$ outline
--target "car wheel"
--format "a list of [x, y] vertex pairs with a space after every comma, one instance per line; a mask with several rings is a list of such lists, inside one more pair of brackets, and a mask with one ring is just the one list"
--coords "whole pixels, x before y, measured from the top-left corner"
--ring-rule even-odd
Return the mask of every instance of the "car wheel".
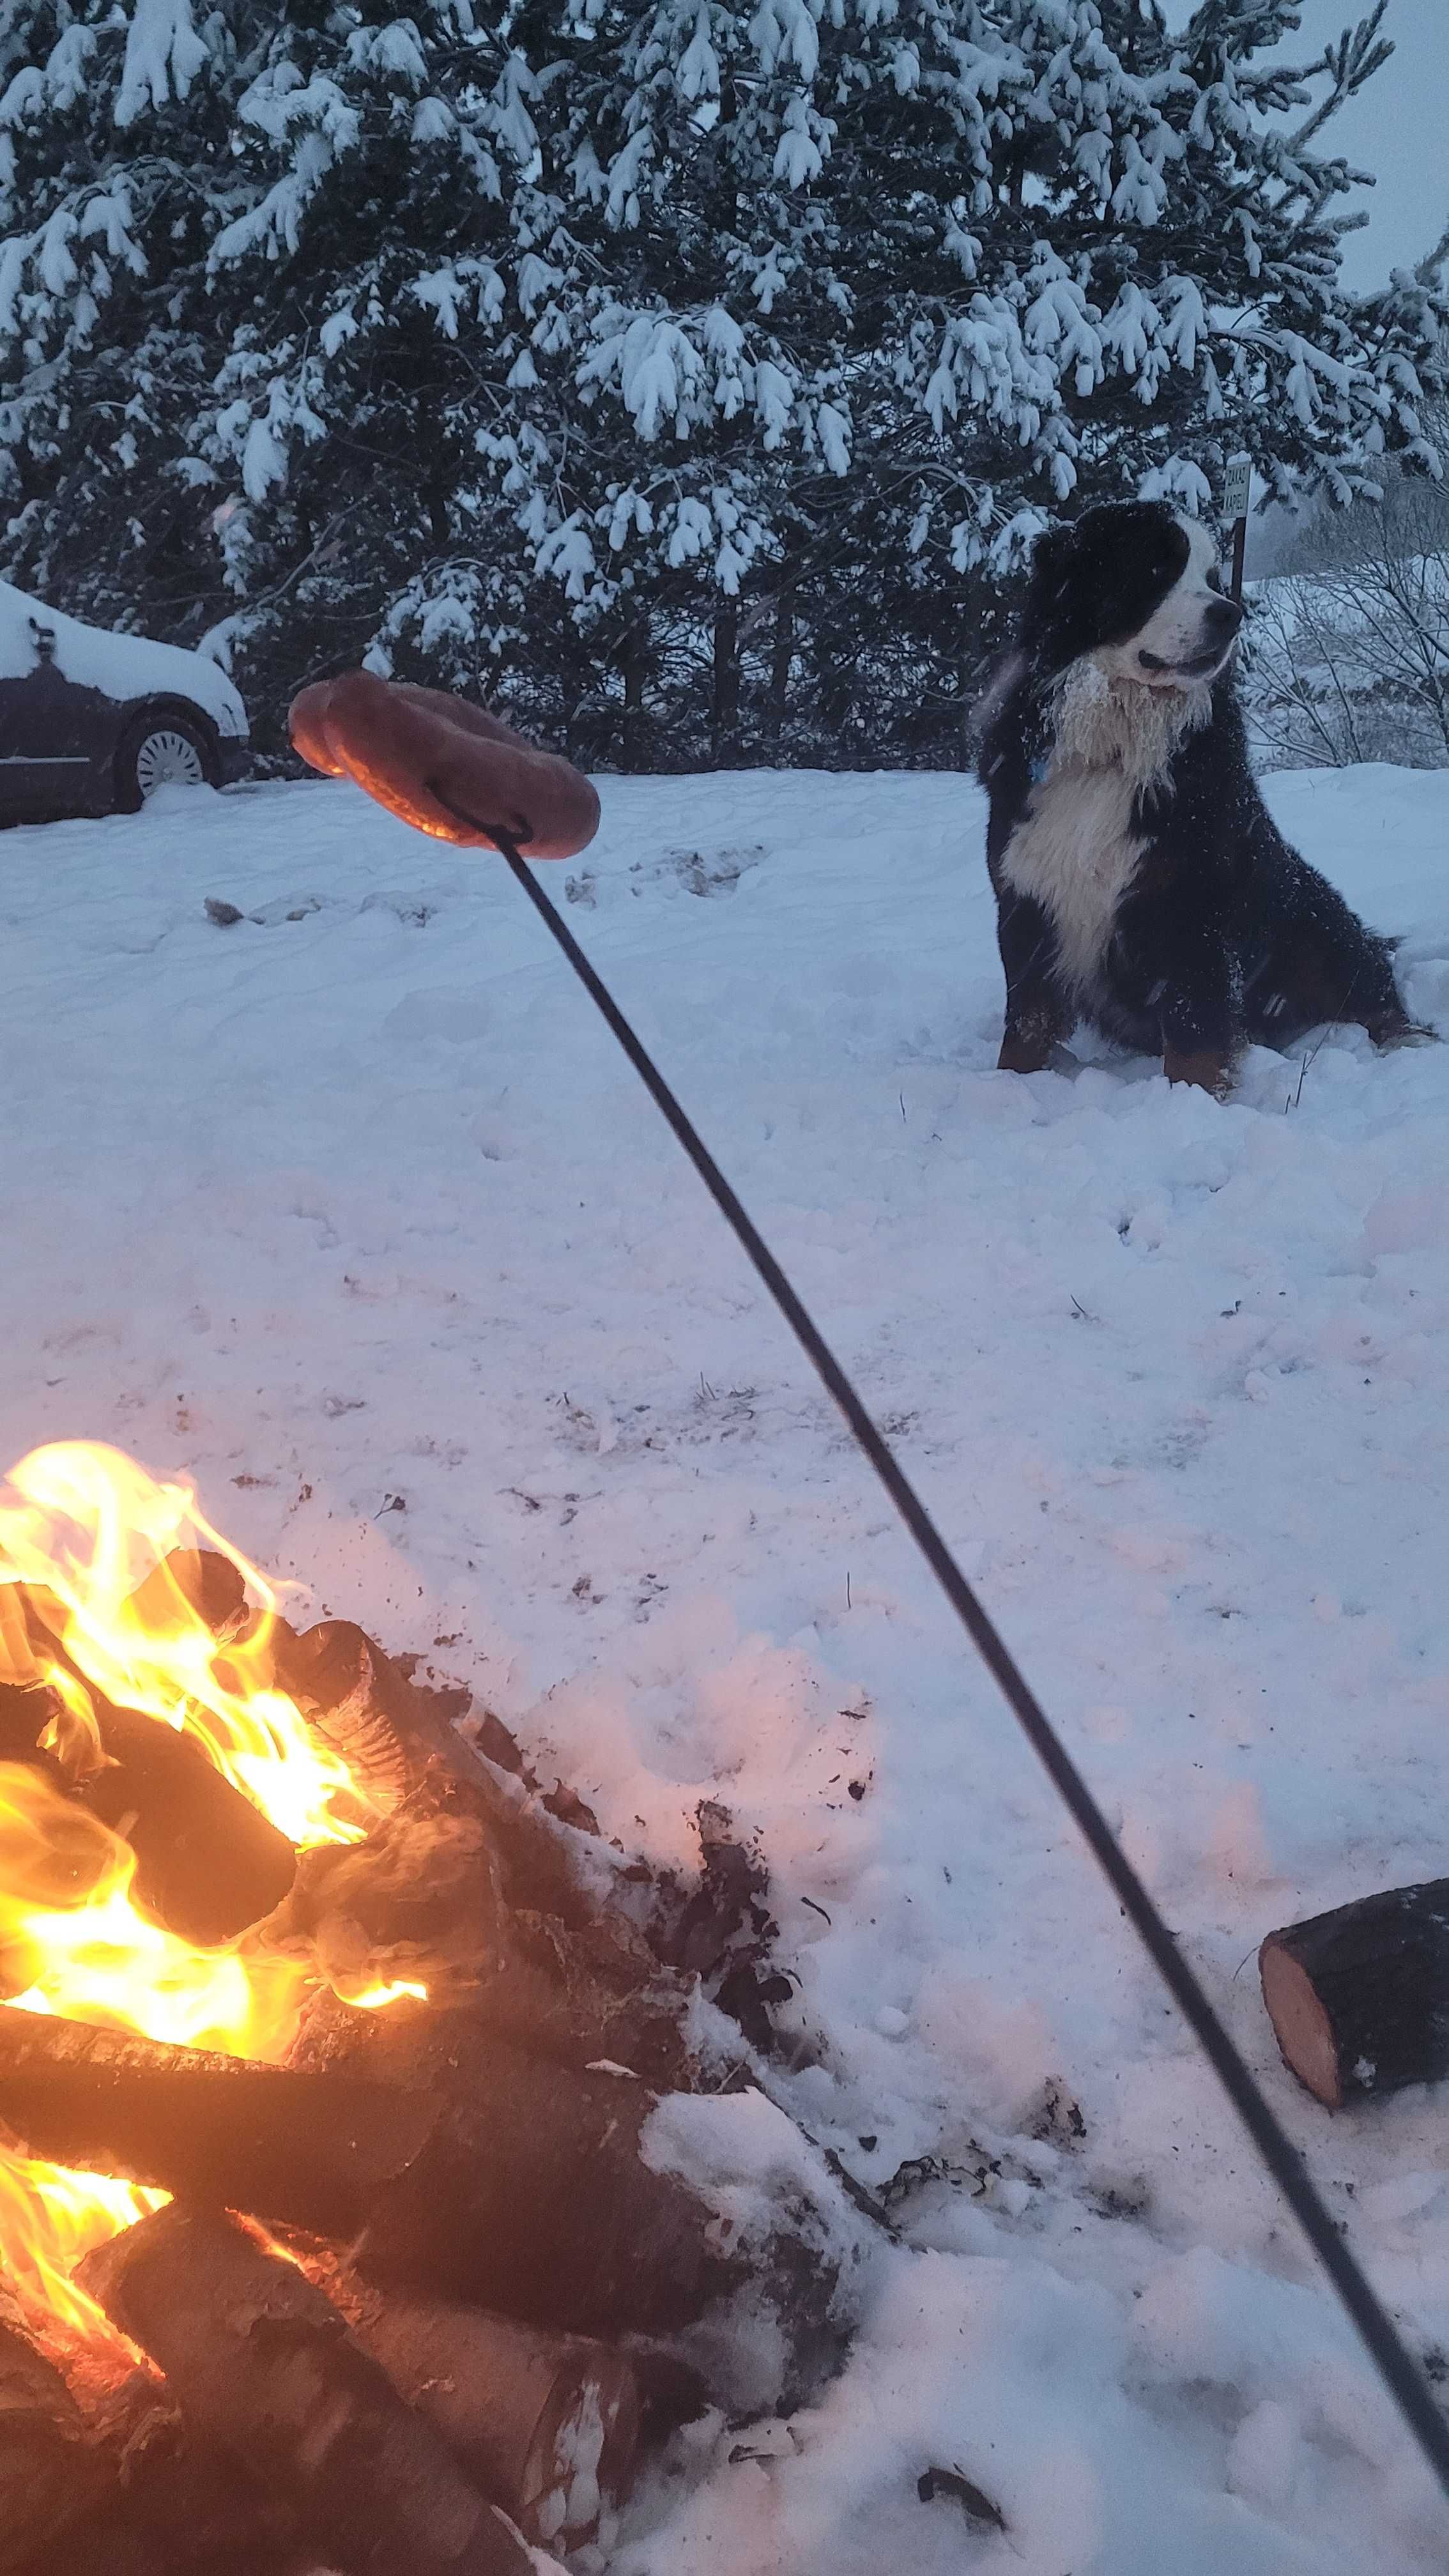
[[116, 760], [116, 799], [119, 810], [135, 814], [162, 785], [216, 785], [218, 772], [215, 752], [200, 723], [169, 712], [138, 723], [123, 741]]

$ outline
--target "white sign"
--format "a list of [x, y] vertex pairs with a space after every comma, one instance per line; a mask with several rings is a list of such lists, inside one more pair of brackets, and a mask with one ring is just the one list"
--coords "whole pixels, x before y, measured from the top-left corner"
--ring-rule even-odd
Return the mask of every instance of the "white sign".
[[1251, 497], [1252, 467], [1250, 458], [1242, 457], [1230, 461], [1225, 468], [1223, 486], [1223, 514], [1230, 522], [1247, 516]]

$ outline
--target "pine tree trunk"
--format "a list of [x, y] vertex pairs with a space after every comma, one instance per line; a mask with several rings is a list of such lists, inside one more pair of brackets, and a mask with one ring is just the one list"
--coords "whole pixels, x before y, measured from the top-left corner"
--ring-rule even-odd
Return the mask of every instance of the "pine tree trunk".
[[975, 743], [974, 735], [976, 702], [979, 690], [972, 685], [977, 676], [978, 656], [974, 643], [969, 637], [963, 645], [959, 669], [960, 702], [959, 757], [961, 769], [969, 773], [974, 765]]
[[643, 709], [646, 654], [646, 630], [642, 623], [630, 629], [623, 646], [624, 704], [622, 750], [625, 769], [631, 772], [644, 766]]
[[716, 610], [713, 638], [712, 765], [717, 768], [735, 765], [738, 757], [739, 723], [739, 697], [738, 610], [732, 603]]
[[788, 711], [795, 635], [794, 595], [789, 576], [786, 585], [777, 603], [770, 678], [770, 731], [772, 741], [778, 744], [782, 736]]

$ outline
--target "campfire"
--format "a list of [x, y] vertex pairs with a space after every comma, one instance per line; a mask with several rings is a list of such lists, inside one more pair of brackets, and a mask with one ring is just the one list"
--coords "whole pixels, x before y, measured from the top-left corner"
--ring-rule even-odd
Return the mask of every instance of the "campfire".
[[[721, 2006], [759, 2043], [777, 1994], [760, 1869], [707, 1809], [699, 1880], [682, 1886], [608, 1846], [562, 1783], [546, 1798], [504, 1727], [460, 1690], [432, 1690], [350, 1623], [292, 1624], [273, 1585], [202, 1517], [193, 1494], [101, 1446], [65, 1442], [35, 1452], [12, 1471], [0, 1508], [0, 2568], [50, 2576], [105, 2563], [134, 2576], [207, 2576], [326, 2567], [497, 2576], [605, 2539], [642, 2447], [703, 2407], [777, 2404], [807, 2389], [838, 2353], [842, 2217], [778, 2113], [736, 2100], [749, 2054]], [[775, 2183], [727, 2171], [732, 2107], [787, 2131], [763, 2151]]]

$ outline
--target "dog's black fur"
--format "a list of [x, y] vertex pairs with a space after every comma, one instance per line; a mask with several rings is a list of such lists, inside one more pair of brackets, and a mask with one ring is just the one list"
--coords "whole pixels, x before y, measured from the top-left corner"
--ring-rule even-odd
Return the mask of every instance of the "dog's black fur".
[[1105, 505], [1038, 540], [1014, 649], [1003, 658], [985, 696], [980, 771], [990, 799], [988, 850], [1007, 988], [1003, 1067], [1037, 1070], [1080, 1018], [1128, 1048], [1163, 1056], [1170, 1075], [1223, 1093], [1244, 1042], [1288, 1046], [1311, 1026], [1336, 1020], [1358, 1023], [1381, 1045], [1415, 1034], [1394, 978], [1391, 942], [1367, 930], [1332, 886], [1283, 839], [1267, 810], [1250, 769], [1232, 667], [1237, 611], [1194, 588], [1194, 612], [1226, 657], [1211, 685], [1211, 714], [1179, 742], [1163, 772], [1132, 797], [1127, 831], [1141, 853], [1105, 928], [1096, 971], [1088, 986], [1060, 974], [1057, 928], [1049, 907], [1011, 884], [1008, 849], [1051, 765], [1055, 740], [1053, 687], [1072, 664], [1111, 648], [1114, 673], [1141, 662], [1153, 677], [1167, 666], [1131, 649], [1156, 613], [1183, 594], [1193, 542], [1182, 522], [1162, 504]]

